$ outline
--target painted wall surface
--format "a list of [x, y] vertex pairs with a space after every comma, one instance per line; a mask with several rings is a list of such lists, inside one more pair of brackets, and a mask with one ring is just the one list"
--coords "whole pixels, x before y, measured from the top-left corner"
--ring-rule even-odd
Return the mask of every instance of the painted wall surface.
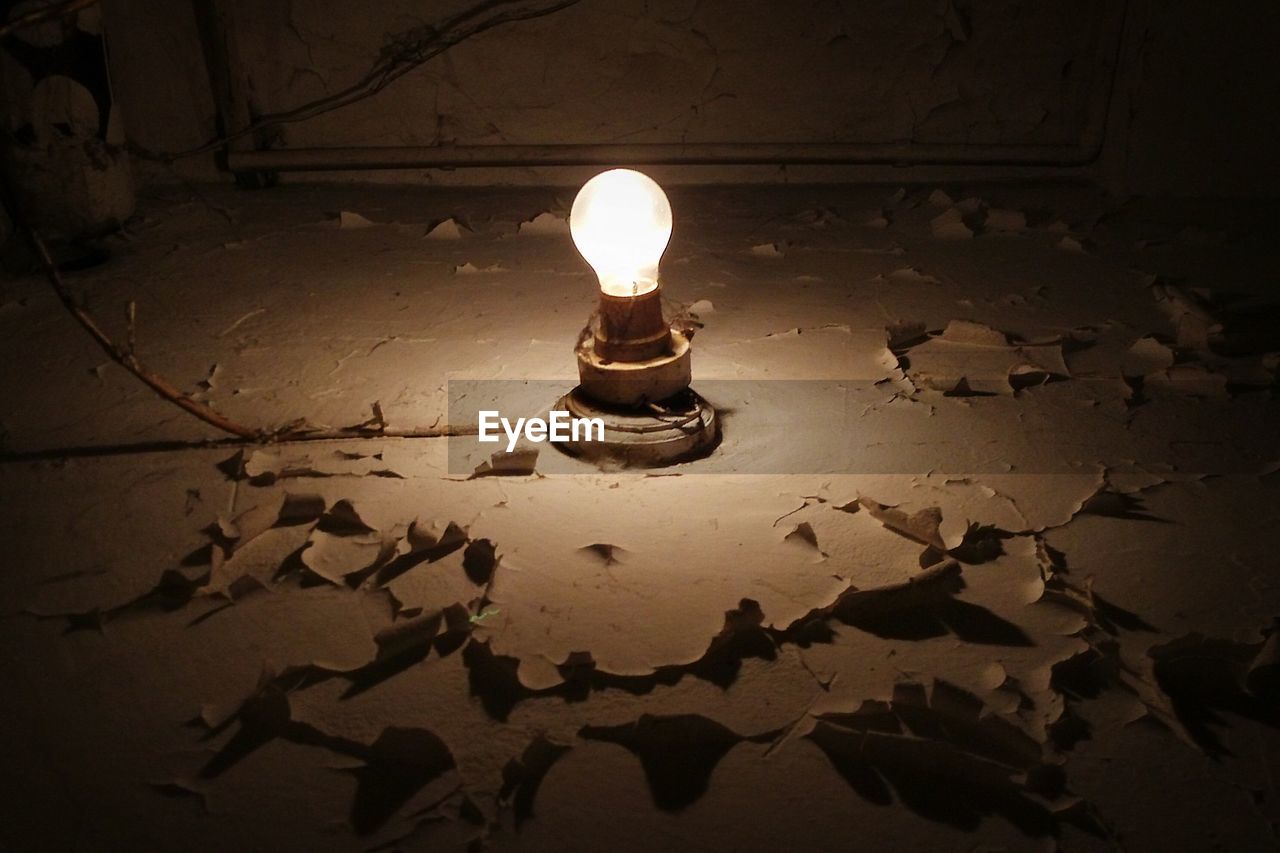
[[[1108, 124], [1108, 157], [1119, 158], [1126, 192], [1249, 194], [1280, 185], [1273, 171], [1260, 182], [1254, 167], [1228, 161], [1237, 143], [1256, 151], [1275, 138], [1271, 116], [1246, 131], [1247, 140], [1220, 139], [1221, 111], [1246, 111], [1277, 84], [1249, 71], [1272, 38], [1277, 12], [1260, 1], [1230, 17], [1203, 3], [1148, 4], [1147, 0], [1021, 3], [1010, 0], [811, 0], [785, 3], [732, 0], [583, 0], [565, 11], [481, 33], [399, 80], [373, 98], [280, 130], [281, 145], [294, 146], [648, 142], [819, 142], [946, 144], [980, 153], [989, 145], [1094, 145], [1113, 86], [1123, 100]], [[393, 36], [441, 19], [467, 4], [402, 0], [354, 6], [336, 0], [245, 2], [233, 2], [243, 67], [257, 112], [280, 111], [331, 93], [359, 78]], [[193, 16], [187, 4], [148, 0], [107, 0], [116, 84], [136, 141], [151, 149], [171, 151], [197, 145], [214, 135], [213, 108]], [[456, 173], [451, 180], [502, 180], [502, 171]], [[212, 169], [207, 159], [178, 167], [188, 176]], [[1197, 152], [1218, 154], [1208, 170]]]
[[1280, 129], [1280, 76], [1275, 67], [1275, 50], [1280, 41], [1280, 4], [1274, 2], [1214, 3], [1198, 0], [1160, 0], [1143, 17], [1135, 41], [1137, 58], [1124, 82], [1129, 88], [1129, 114], [1124, 128], [1122, 168], [1135, 191], [1156, 194], [1216, 196], [1273, 196], [1280, 192], [1280, 160], [1276, 155]]

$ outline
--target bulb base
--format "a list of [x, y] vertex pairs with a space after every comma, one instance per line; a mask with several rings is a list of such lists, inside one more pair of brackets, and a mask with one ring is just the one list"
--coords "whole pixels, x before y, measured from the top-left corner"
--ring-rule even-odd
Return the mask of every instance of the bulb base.
[[670, 354], [672, 347], [671, 333], [662, 313], [660, 286], [648, 292], [633, 296], [617, 296], [601, 292], [598, 312], [593, 325], [594, 351], [601, 360], [627, 363], [647, 361]]

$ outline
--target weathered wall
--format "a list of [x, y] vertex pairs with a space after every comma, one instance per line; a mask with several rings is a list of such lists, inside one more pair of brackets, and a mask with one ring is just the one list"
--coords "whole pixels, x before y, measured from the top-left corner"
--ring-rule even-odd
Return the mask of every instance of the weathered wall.
[[1127, 111], [1115, 139], [1113, 168], [1124, 173], [1127, 186], [1142, 193], [1211, 196], [1275, 195], [1280, 192], [1280, 168], [1276, 155], [1280, 131], [1280, 74], [1275, 69], [1274, 49], [1280, 42], [1280, 2], [1211, 3], [1204, 0], [1159, 0], [1147, 6], [1139, 3], [1137, 26], [1131, 32], [1134, 58], [1121, 81], [1120, 106]]
[[[370, 138], [409, 144], [586, 141], [811, 141], [1074, 142], [1079, 136], [1087, 102], [1090, 63], [1072, 63], [1091, 49], [1090, 21], [1100, 16], [1098, 1], [1077, 12], [1046, 6], [1024, 17], [1013, 15], [1005, 2], [975, 7], [966, 20], [933, 0], [875, 2], [743, 3], [730, 0], [586, 1], [553, 17], [503, 28], [465, 45], [409, 83], [394, 104], [369, 102], [348, 115], [330, 115], [290, 134], [298, 144], [355, 142]], [[267, 109], [322, 95], [332, 83], [357, 73], [381, 43], [386, 32], [415, 22], [409, 13], [421, 2], [386, 3], [377, 18], [344, 21], [345, 3], [321, 2], [295, 6], [291, 18], [297, 37], [271, 62], [255, 63]], [[1016, 89], [1003, 81], [1012, 71], [1022, 80]], [[305, 71], [310, 62], [323, 69], [319, 75]]]
[[[584, 0], [566, 11], [486, 32], [403, 78], [372, 99], [281, 130], [288, 146], [481, 144], [567, 142], [902, 142], [964, 146], [978, 158], [990, 144], [1095, 146], [1111, 87], [1111, 65], [1126, 6], [1116, 0], [1018, 3], [1011, 0], [819, 0], [791, 3], [728, 0]], [[1274, 89], [1273, 75], [1251, 73], [1274, 38], [1277, 10], [1261, 1], [1228, 16], [1206, 3], [1159, 3], [1131, 0], [1106, 153], [1112, 187], [1134, 192], [1234, 194], [1275, 191], [1280, 180], [1230, 156], [1233, 151], [1261, 152], [1275, 139], [1275, 118], [1237, 122]], [[440, 18], [465, 4], [403, 0], [355, 6], [335, 0], [246, 2], [235, 3], [244, 68], [257, 110], [272, 112], [331, 93], [361, 75], [391, 35]], [[211, 137], [215, 122], [193, 16], [187, 4], [152, 0], [107, 0], [115, 78], [134, 138], [148, 148], [176, 151]], [[539, 180], [546, 173], [486, 170], [431, 175], [445, 181]], [[185, 175], [208, 175], [208, 159], [179, 167]]]

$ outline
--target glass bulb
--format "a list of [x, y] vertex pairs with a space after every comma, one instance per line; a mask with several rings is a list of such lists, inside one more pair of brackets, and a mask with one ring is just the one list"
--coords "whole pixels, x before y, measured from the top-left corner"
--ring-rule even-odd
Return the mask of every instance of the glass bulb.
[[588, 181], [577, 194], [570, 213], [570, 229], [576, 248], [597, 274], [603, 293], [615, 296], [634, 296], [650, 292], [658, 287], [658, 265], [672, 232], [672, 214], [669, 202], [661, 187], [649, 177], [635, 170], [615, 169], [597, 175]]

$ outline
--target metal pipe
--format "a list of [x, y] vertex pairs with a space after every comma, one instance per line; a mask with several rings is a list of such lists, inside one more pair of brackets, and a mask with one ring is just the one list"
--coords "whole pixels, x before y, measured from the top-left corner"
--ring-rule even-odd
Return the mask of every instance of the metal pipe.
[[227, 165], [233, 172], [320, 171], [493, 167], [647, 165], [995, 165], [1072, 167], [1090, 165], [1098, 156], [1098, 145], [1009, 145], [977, 146], [951, 145], [770, 143], [700, 143], [696, 144], [565, 144], [355, 147], [283, 149], [227, 152]]

